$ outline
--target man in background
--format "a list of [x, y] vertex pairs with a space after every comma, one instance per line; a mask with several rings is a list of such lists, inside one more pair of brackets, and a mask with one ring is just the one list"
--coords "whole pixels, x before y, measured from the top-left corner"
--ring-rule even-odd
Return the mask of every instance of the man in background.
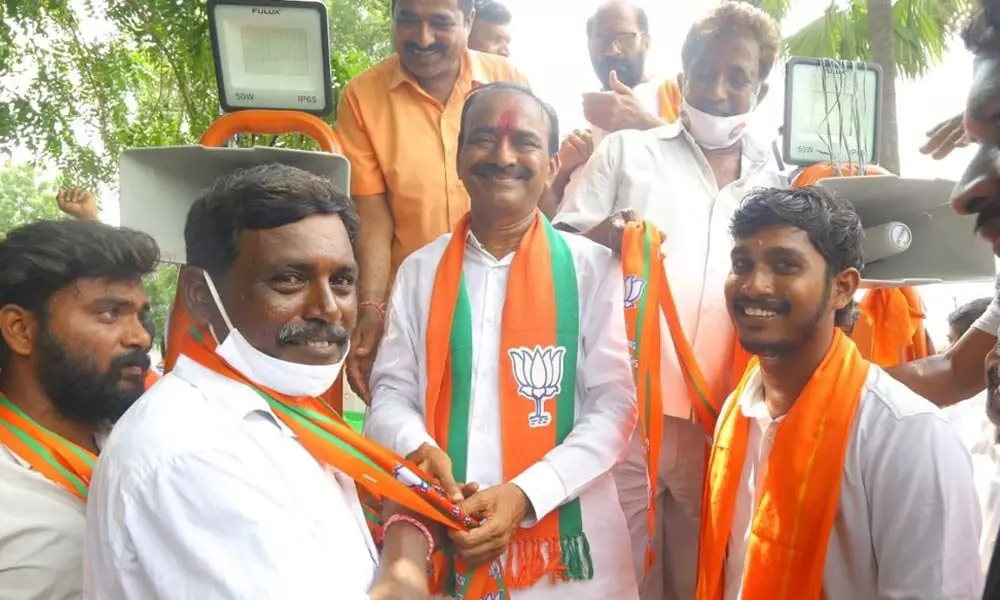
[[346, 86], [338, 109], [337, 126], [346, 157], [351, 161], [351, 193], [361, 220], [357, 250], [361, 276], [358, 283], [359, 314], [347, 366], [348, 379], [355, 392], [367, 403], [371, 401], [368, 386], [372, 363], [384, 328], [386, 303], [395, 272], [405, 257], [451, 230], [469, 209], [469, 197], [458, 176], [456, 167], [459, 127], [464, 100], [476, 84], [503, 81], [527, 81], [505, 58], [468, 50], [468, 39], [475, 17], [473, 0], [392, 0], [393, 40], [396, 53], [359, 75]]
[[469, 39], [469, 48], [476, 51], [505, 57], [509, 57], [510, 53], [511, 34], [510, 27], [512, 16], [508, 8], [501, 3], [493, 0], [476, 0], [475, 7], [475, 17]]

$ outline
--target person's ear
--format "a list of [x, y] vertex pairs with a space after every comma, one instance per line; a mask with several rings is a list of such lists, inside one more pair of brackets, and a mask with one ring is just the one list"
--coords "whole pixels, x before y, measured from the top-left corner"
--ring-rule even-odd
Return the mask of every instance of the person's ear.
[[36, 344], [38, 327], [39, 323], [35, 315], [30, 311], [16, 304], [9, 304], [0, 308], [0, 334], [8, 350], [12, 354], [24, 357], [32, 353]]
[[676, 78], [678, 89], [681, 91], [682, 97], [686, 97], [686, 91], [685, 86], [686, 82], [685, 77], [683, 72], [679, 72]]
[[549, 157], [549, 170], [547, 178], [547, 185], [550, 189], [552, 187], [561, 167], [561, 161], [557, 152]]
[[184, 266], [181, 270], [179, 279], [180, 297], [185, 309], [198, 326], [205, 327], [212, 323], [217, 312], [214, 305], [214, 301], [203, 274], [202, 269], [190, 266]]
[[835, 275], [833, 283], [831, 287], [831, 306], [838, 311], [849, 305], [853, 299], [859, 287], [861, 278], [860, 272], [854, 268], [848, 268]]
[[464, 16], [465, 27], [470, 34], [475, 20], [476, 12], [474, 7], [468, 14]]

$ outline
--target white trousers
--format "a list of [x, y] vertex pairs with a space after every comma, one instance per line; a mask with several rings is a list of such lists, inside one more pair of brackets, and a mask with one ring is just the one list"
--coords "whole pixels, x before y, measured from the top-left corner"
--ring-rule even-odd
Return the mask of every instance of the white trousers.
[[649, 535], [647, 523], [647, 498], [648, 484], [640, 434], [634, 435], [626, 459], [613, 470], [619, 497], [630, 531], [634, 564], [642, 600], [693, 600], [695, 595], [702, 495], [706, 464], [706, 437], [699, 423], [664, 415], [664, 422], [656, 498], [657, 510], [653, 548], [656, 560], [651, 570], [645, 573], [645, 553]]

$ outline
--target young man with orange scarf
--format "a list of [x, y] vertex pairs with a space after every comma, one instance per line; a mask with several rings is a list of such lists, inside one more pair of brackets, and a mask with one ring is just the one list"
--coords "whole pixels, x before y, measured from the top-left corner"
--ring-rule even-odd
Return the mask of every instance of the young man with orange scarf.
[[92, 222], [42, 221], [12, 230], [0, 244], [0, 598], [7, 600], [78, 600], [83, 592], [84, 514], [95, 457], [111, 426], [141, 394], [149, 362], [145, 352], [152, 340], [142, 323], [149, 306], [141, 279], [153, 270], [159, 255], [155, 242], [144, 234]]
[[[329, 180], [286, 165], [265, 165], [226, 174], [192, 204], [184, 233], [188, 266], [181, 277], [180, 294], [195, 325], [183, 342], [176, 366], [117, 422], [94, 473], [87, 510], [84, 595], [100, 600], [232, 600], [249, 598], [418, 600], [426, 597], [428, 559], [435, 546], [433, 520], [449, 525], [449, 502], [439, 511], [429, 504], [435, 489], [409, 464], [360, 437], [318, 398], [340, 374], [357, 314], [355, 244], [358, 221], [352, 202]], [[359, 488], [386, 499], [383, 549], [379, 557], [359, 500]]]
[[635, 394], [626, 342], [621, 270], [611, 252], [585, 238], [555, 231], [537, 208], [557, 170], [558, 124], [554, 111], [525, 88], [512, 84], [491, 84], [473, 93], [464, 106], [458, 163], [459, 172], [471, 198], [471, 210], [454, 234], [440, 238], [403, 261], [390, 302], [389, 323], [372, 375], [373, 402], [365, 430], [370, 437], [426, 465], [442, 480], [476, 483], [480, 490], [462, 503], [464, 510], [485, 523], [480, 529], [451, 535], [458, 555], [435, 590], [448, 594], [472, 574], [488, 570], [494, 578], [487, 597], [520, 600], [637, 600], [637, 590], [629, 548], [629, 535], [610, 471], [623, 454], [636, 420]]
[[865, 360], [843, 330], [853, 318], [854, 298], [863, 264], [861, 222], [850, 206], [817, 187], [791, 190], [763, 189], [752, 193], [733, 217], [731, 229], [735, 242], [724, 296], [741, 344], [757, 356], [721, 412], [709, 461], [699, 557], [698, 600], [814, 599], [845, 600], [887, 598], [978, 600], [984, 581], [978, 558], [980, 518], [969, 457], [954, 430], [934, 406]]

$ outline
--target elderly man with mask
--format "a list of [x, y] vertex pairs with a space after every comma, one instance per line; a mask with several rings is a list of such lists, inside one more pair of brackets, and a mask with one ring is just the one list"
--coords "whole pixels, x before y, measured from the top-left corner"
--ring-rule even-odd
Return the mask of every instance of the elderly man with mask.
[[367, 453], [362, 440], [316, 397], [330, 387], [342, 368], [357, 315], [355, 244], [358, 222], [352, 203], [327, 179], [284, 165], [266, 165], [233, 172], [221, 178], [190, 207], [184, 234], [188, 266], [181, 275], [180, 294], [196, 326], [181, 342], [181, 355], [174, 368], [117, 423], [94, 473], [87, 511], [85, 596], [105, 600], [292, 598], [397, 599], [425, 597], [427, 559], [434, 547], [432, 529], [394, 504], [389, 505], [381, 563], [360, 506], [355, 481], [371, 492], [377, 484], [387, 499], [403, 501], [412, 490], [395, 479], [406, 470], [374, 470], [343, 447]]
[[[727, 224], [745, 193], [757, 187], [786, 187], [787, 181], [775, 163], [767, 145], [745, 134], [754, 110], [769, 90], [766, 81], [779, 53], [780, 43], [778, 24], [760, 10], [743, 3], [723, 3], [694, 24], [682, 47], [684, 72], [677, 77], [683, 91], [681, 122], [646, 131], [622, 131], [608, 136], [585, 167], [580, 186], [555, 218], [556, 227], [583, 233], [617, 251], [621, 249], [621, 222], [639, 218], [648, 220], [667, 235], [662, 250], [681, 325], [693, 346], [695, 358], [718, 405], [732, 387], [734, 332], [725, 306], [723, 287], [729, 268], [730, 237]], [[620, 497], [632, 531], [635, 566], [641, 572], [652, 532], [656, 560], [644, 580], [644, 598], [691, 598], [694, 591], [706, 438], [714, 423], [698, 422], [682, 370], [669, 337], [664, 335], [661, 348], [663, 417], [662, 449], [653, 506], [649, 506], [647, 467], [643, 457], [643, 440], [635, 439], [629, 459], [615, 471]], [[657, 523], [651, 527], [647, 522], [647, 509], [655, 510]]]
[[373, 402], [365, 433], [400, 453], [411, 454], [441, 478], [478, 484], [480, 490], [462, 503], [468, 514], [485, 520], [482, 528], [452, 536], [461, 562], [458, 573], [495, 566], [509, 592], [481, 597], [520, 600], [635, 600], [638, 594], [629, 558], [629, 535], [610, 471], [623, 454], [636, 419], [634, 392], [626, 343], [620, 268], [610, 251], [582, 237], [555, 231], [536, 208], [557, 167], [558, 122], [553, 111], [524, 87], [498, 83], [476, 91], [464, 105], [458, 169], [471, 198], [471, 209], [452, 236], [443, 236], [407, 259], [401, 267], [391, 300], [389, 325], [373, 373]]

